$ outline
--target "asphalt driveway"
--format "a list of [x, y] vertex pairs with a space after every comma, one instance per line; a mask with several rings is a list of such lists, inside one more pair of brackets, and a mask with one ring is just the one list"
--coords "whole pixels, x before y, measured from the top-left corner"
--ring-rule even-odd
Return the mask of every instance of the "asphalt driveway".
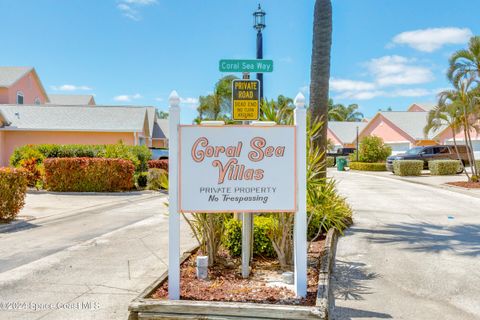
[[336, 305], [335, 319], [480, 319], [480, 199], [451, 191], [377, 176], [346, 172], [329, 171], [338, 181], [338, 189], [348, 200], [354, 209], [354, 224], [339, 241], [334, 278]]

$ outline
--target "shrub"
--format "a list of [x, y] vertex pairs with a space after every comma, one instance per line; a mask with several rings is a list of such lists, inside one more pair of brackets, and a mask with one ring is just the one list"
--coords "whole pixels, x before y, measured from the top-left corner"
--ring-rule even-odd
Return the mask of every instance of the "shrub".
[[147, 188], [151, 190], [167, 190], [168, 188], [168, 172], [162, 169], [152, 168], [153, 169], [149, 169], [148, 173], [147, 182]]
[[148, 168], [153, 168], [162, 169], [168, 172], [169, 167], [168, 166], [169, 163], [167, 159], [163, 159], [161, 160], [149, 160], [148, 163]]
[[0, 168], [0, 221], [5, 221], [5, 222], [13, 220], [24, 206], [27, 187], [27, 180], [25, 172], [20, 169], [4, 168]]
[[134, 174], [135, 168], [131, 161], [120, 159], [90, 158], [49, 158], [44, 160], [45, 174], [45, 180], [47, 189], [54, 191], [67, 192], [65, 191], [80, 192], [108, 192], [123, 191], [132, 189], [134, 185]]
[[[272, 230], [273, 224], [273, 220], [271, 217], [261, 216], [254, 216], [254, 227], [253, 234], [254, 238], [253, 249], [253, 254], [258, 256], [271, 257], [275, 257], [275, 251], [267, 234]], [[241, 255], [242, 237], [242, 222], [232, 218], [225, 223], [225, 232], [222, 241], [224, 247], [229, 251], [230, 255], [236, 257]]]
[[336, 228], [341, 234], [347, 226], [351, 224], [352, 218], [352, 210], [344, 198], [337, 193], [336, 186], [336, 182], [332, 179], [325, 179], [323, 183], [316, 186], [310, 190], [307, 195], [307, 205], [308, 225], [307, 234], [308, 240], [315, 240], [323, 231], [327, 231], [331, 228]]
[[479, 170], [480, 172], [480, 160], [475, 160], [475, 164], [478, 172]]
[[458, 160], [434, 160], [428, 162], [428, 165], [431, 175], [454, 175], [458, 173], [462, 167], [462, 163]]
[[384, 163], [375, 163], [357, 162], [350, 162], [349, 168], [352, 170], [367, 171], [386, 171], [386, 164]]
[[375, 136], [366, 136], [361, 140], [359, 145], [359, 149], [350, 155], [350, 160], [355, 161], [357, 157], [357, 153], [358, 151], [358, 162], [363, 162], [372, 163], [381, 162], [385, 161], [392, 151], [391, 147], [384, 144], [383, 139], [379, 137]]
[[420, 176], [424, 166], [424, 162], [421, 160], [395, 160], [393, 164], [394, 166], [394, 174], [401, 176]]
[[85, 157], [90, 158], [118, 158], [133, 161], [137, 172], [146, 172], [148, 168], [147, 162], [151, 157], [151, 151], [145, 146], [128, 146], [121, 143], [110, 145], [82, 145], [78, 144], [64, 145], [49, 144], [33, 145], [26, 145], [15, 149], [10, 159], [10, 164], [16, 167], [20, 167], [20, 161], [26, 159], [35, 158], [40, 159], [39, 164], [42, 163], [44, 158], [81, 158]]
[[137, 186], [141, 188], [143, 188], [147, 187], [148, 181], [148, 173], [146, 172], [141, 172], [137, 174], [136, 177]]
[[333, 157], [327, 156], [326, 160], [327, 164], [327, 167], [334, 167], [335, 165], [335, 158]]

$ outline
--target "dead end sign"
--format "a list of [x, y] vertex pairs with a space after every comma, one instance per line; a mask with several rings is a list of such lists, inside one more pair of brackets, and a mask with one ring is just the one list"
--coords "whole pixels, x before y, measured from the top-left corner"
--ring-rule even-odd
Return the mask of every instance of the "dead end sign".
[[245, 121], [258, 120], [259, 116], [259, 100], [260, 82], [257, 80], [232, 80], [232, 120]]

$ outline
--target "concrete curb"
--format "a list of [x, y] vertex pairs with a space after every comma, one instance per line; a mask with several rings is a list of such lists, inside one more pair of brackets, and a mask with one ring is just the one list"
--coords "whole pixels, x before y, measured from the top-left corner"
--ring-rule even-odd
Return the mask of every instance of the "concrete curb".
[[41, 194], [64, 195], [102, 195], [106, 196], [110, 195], [115, 196], [138, 195], [145, 195], [152, 194], [161, 193], [165, 193], [161, 191], [149, 190], [134, 191], [106, 192], [59, 192], [44, 190], [28, 189], [26, 194]]
[[408, 179], [405, 179], [401, 177], [393, 175], [391, 176], [387, 176], [376, 174], [372, 172], [360, 171], [362, 172], [352, 171], [348, 172], [351, 173], [361, 175], [372, 176], [385, 179], [396, 180], [414, 184], [426, 186], [442, 190], [444, 190], [456, 193], [461, 194], [480, 199], [480, 195], [474, 194], [468, 191], [474, 189], [467, 189], [446, 184], [437, 185], [424, 182], [420, 181], [416, 181]]
[[[164, 300], [153, 299], [149, 298], [154, 291], [168, 279], [168, 270], [149, 286], [136, 298], [129, 305], [129, 320], [177, 319], [210, 319], [214, 320], [243, 319], [261, 319], [265, 320], [282, 319], [296, 320], [313, 319], [329, 320], [335, 306], [333, 291], [330, 281], [335, 260], [338, 232], [334, 229], [329, 229], [320, 260], [320, 266], [316, 304], [312, 307], [289, 305], [275, 305], [252, 303], [243, 303], [208, 301]], [[180, 260], [181, 264], [194, 253], [198, 246], [184, 253]]]
[[316, 306], [326, 311], [324, 319], [330, 319], [331, 316], [335, 307], [335, 300], [331, 283], [332, 272], [335, 261], [338, 238], [338, 231], [332, 228], [328, 231], [325, 242], [324, 250], [321, 259], [321, 266], [319, 274], [318, 287], [317, 293]]

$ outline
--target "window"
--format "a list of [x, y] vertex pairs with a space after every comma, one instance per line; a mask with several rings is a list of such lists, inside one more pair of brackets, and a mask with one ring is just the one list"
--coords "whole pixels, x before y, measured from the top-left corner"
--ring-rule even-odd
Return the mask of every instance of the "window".
[[39, 98], [37, 96], [34, 101], [34, 104], [39, 105], [41, 104], [41, 102]]
[[24, 104], [24, 96], [22, 92], [20, 91], [18, 91], [17, 94], [17, 104]]

